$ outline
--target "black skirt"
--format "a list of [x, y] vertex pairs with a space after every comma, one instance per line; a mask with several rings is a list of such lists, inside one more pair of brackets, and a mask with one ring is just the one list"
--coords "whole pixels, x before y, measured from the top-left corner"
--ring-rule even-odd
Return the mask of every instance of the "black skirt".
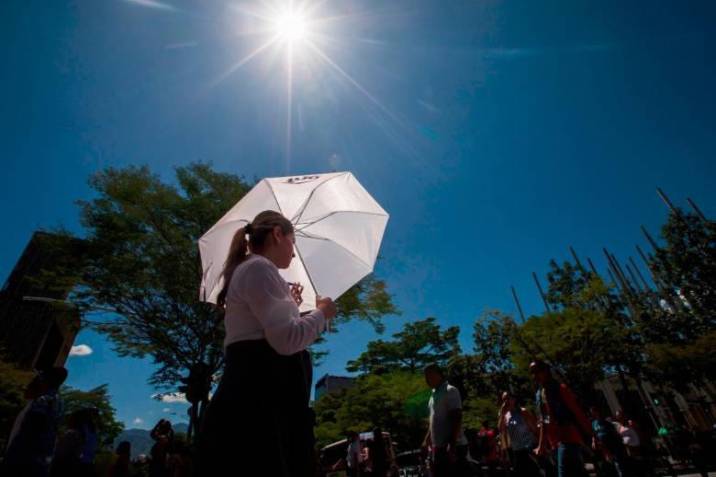
[[279, 354], [264, 340], [235, 342], [227, 347], [224, 374], [218, 388], [207, 409], [198, 439], [199, 449], [198, 476], [220, 476], [310, 477], [315, 475], [315, 461], [313, 428], [315, 419], [309, 405], [312, 370], [309, 352], [303, 351], [287, 357]]

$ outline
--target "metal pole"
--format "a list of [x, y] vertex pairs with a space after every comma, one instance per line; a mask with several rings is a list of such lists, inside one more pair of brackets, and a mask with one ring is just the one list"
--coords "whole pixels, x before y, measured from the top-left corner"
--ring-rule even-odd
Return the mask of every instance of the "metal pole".
[[683, 218], [680, 211], [674, 206], [666, 194], [658, 187], [657, 188], [657, 192], [658, 194], [670, 210], [671, 212], [675, 214], [678, 218], [683, 220]]
[[588, 263], [592, 272], [594, 273], [594, 275], [598, 277], [599, 275], [593, 263], [589, 257], [588, 256], [587, 261]]
[[621, 266], [616, 257], [612, 254], [611, 253], [611, 257], [614, 265], [619, 275], [631, 293], [632, 292], [634, 291], [634, 288], [621, 267]]
[[525, 316], [519, 300], [515, 289], [512, 285], [511, 288], [512, 294], [520, 316], [522, 324], [524, 324], [526, 320], [525, 321]]
[[688, 198], [687, 197], [687, 201], [692, 208], [696, 213], [702, 221], [708, 222], [707, 218], [705, 216], [699, 208], [692, 199]]
[[652, 267], [646, 255], [643, 251], [639, 245], [636, 245], [636, 249], [641, 258], [649, 271], [655, 283], [657, 282], [657, 279], [653, 272]]
[[641, 229], [643, 233], [647, 239], [654, 250], [657, 251], [660, 249], [652, 237], [643, 225], [640, 225]]
[[584, 270], [584, 269], [575, 251], [572, 246], [569, 246], [569, 251], [570, 249], [571, 254], [580, 270]]
[[632, 269], [629, 263], [624, 264], [628, 273], [631, 279], [634, 283], [636, 285], [636, 289], [641, 292], [645, 291], [642, 287], [640, 283], [637, 279], [635, 272]]
[[631, 292], [630, 288], [620, 274], [613, 257], [606, 248], [603, 248], [603, 251], [608, 261], [609, 266], [619, 281], [622, 289], [626, 292]]
[[673, 310], [677, 310], [679, 306], [678, 303], [678, 299], [676, 303], [671, 300], [671, 292], [667, 292], [666, 288], [664, 287], [662, 282], [656, 274], [653, 269], [646, 255], [638, 244], [636, 246], [637, 251], [649, 270], [650, 274], [655, 285], [662, 298], [664, 298], [668, 304], [672, 307]]
[[644, 290], [650, 290], [651, 288], [648, 284], [643, 276], [640, 271], [636, 263], [630, 255], [628, 259], [631, 264], [637, 275], [640, 279], [642, 283]]
[[607, 270], [611, 283], [618, 289], [616, 290], [620, 290], [620, 286], [618, 282], [615, 278], [613, 274], [609, 265], [608, 264]]
[[546, 296], [542, 288], [537, 276], [535, 272], [532, 272], [532, 275], [541, 297], [545, 306], [545, 308], [547, 312], [551, 312], [552, 311], [547, 301]]

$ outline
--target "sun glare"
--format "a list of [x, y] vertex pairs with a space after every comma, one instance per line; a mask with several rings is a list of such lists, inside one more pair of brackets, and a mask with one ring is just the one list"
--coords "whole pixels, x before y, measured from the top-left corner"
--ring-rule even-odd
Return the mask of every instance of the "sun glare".
[[[286, 172], [290, 170], [294, 114], [294, 73], [297, 72], [299, 80], [305, 77], [305, 72], [309, 70], [313, 71], [320, 64], [332, 69], [338, 76], [351, 85], [383, 114], [400, 126], [401, 121], [322, 48], [329, 41], [336, 41], [335, 33], [341, 31], [337, 22], [353, 19], [352, 15], [323, 16], [319, 7], [325, 4], [327, 0], [263, 0], [253, 7], [248, 7], [238, 4], [234, 6], [236, 12], [242, 15], [242, 25], [246, 25], [246, 30], [242, 34], [242, 46], [245, 42], [243, 36], [258, 34], [261, 41], [234, 63], [211, 84], [218, 84], [257, 58], [266, 57], [275, 65], [280, 67], [285, 75], [286, 111], [285, 118], [285, 140]], [[294, 65], [300, 62], [303, 67], [295, 71]], [[148, 2], [151, 0], [129, 0], [139, 2]], [[274, 61], [281, 57], [286, 61]]]
[[283, 40], [292, 43], [300, 41], [306, 38], [308, 32], [306, 18], [300, 13], [293, 11], [286, 11], [279, 15], [275, 23], [276, 34]]

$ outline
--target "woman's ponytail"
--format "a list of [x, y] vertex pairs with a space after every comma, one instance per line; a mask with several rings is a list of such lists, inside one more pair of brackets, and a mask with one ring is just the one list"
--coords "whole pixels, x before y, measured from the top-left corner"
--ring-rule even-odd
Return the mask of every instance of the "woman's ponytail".
[[217, 298], [217, 305], [222, 308], [225, 306], [227, 291], [228, 291], [231, 279], [235, 270], [248, 256], [248, 246], [247, 233], [251, 233], [251, 224], [239, 229], [235, 234], [232, 240], [229, 252], [223, 273], [223, 287]]
[[237, 231], [233, 238], [223, 272], [223, 288], [217, 299], [217, 305], [222, 308], [226, 305], [226, 296], [229, 289], [230, 282], [235, 270], [248, 256], [249, 252], [260, 253], [265, 247], [267, 241], [275, 227], [279, 226], [283, 234], [294, 233], [294, 228], [290, 221], [281, 214], [275, 211], [268, 210], [260, 213], [255, 217], [253, 221]]

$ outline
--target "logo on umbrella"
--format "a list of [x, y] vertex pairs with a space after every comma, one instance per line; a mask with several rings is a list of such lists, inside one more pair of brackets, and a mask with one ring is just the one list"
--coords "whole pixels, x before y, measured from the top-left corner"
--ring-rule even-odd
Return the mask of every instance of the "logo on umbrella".
[[301, 184], [313, 181], [314, 180], [319, 179], [319, 175], [313, 175], [309, 176], [293, 177], [287, 179], [284, 183], [295, 184]]

